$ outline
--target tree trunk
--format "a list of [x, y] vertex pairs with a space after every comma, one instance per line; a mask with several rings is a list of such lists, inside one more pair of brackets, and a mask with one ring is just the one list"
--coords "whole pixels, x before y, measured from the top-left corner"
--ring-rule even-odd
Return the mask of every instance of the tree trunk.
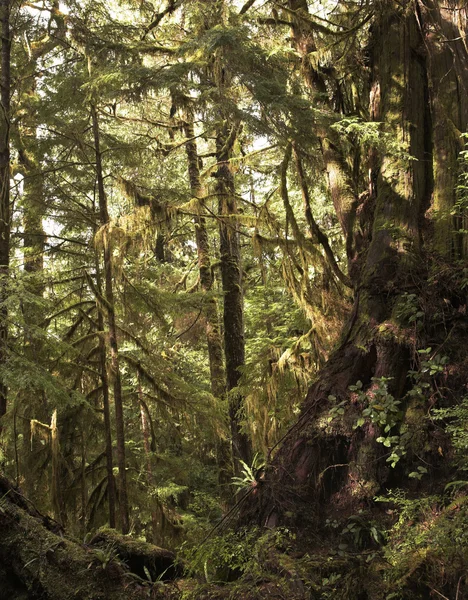
[[[226, 379], [223, 361], [223, 349], [218, 314], [218, 309], [216, 299], [210, 295], [213, 285], [213, 277], [211, 263], [209, 241], [205, 218], [200, 214], [194, 218], [200, 283], [202, 290], [207, 295], [204, 301], [204, 314], [206, 323], [205, 327], [209, 359], [211, 390], [214, 397], [221, 401], [226, 399]], [[193, 197], [203, 202], [204, 191], [201, 181], [198, 154], [193, 125], [193, 121], [188, 117], [185, 123], [184, 130], [187, 139], [186, 150], [191, 191]], [[226, 440], [220, 439], [217, 445], [217, 454], [219, 469], [219, 477], [220, 483], [224, 484], [229, 481], [232, 475], [232, 459]], [[202, 207], [198, 209], [201, 214]]]
[[[372, 230], [360, 268], [351, 272], [356, 296], [353, 311], [343, 331], [340, 346], [332, 355], [309, 391], [299, 420], [286, 437], [258, 493], [260, 501], [255, 513], [262, 523], [275, 524], [287, 513], [297, 512], [298, 503], [305, 502], [316, 524], [323, 522], [324, 515], [339, 508], [341, 516], [353, 514], [370, 503], [374, 495], [385, 486], [401, 483], [407, 475], [402, 463], [416, 461], [410, 441], [406, 448], [390, 447], [402, 459], [393, 470], [386, 460], [388, 449], [376, 440], [383, 435], [381, 427], [367, 418], [362, 426], [354, 427], [362, 409], [360, 395], [348, 389], [360, 380], [367, 403], [371, 401], [379, 385], [384, 386], [387, 396], [403, 402], [401, 422], [391, 430], [400, 439], [400, 424], [414, 432], [414, 410], [420, 411], [406, 394], [412, 381], [407, 372], [413, 367], [419, 346], [401, 312], [412, 293], [415, 299], [428, 284], [428, 261], [432, 251], [431, 241], [438, 249], [442, 238], [452, 248], [453, 232], [436, 221], [434, 228], [428, 227], [427, 210], [438, 201], [436, 192], [447, 194], [453, 207], [453, 173], [450, 181], [433, 172], [447, 157], [445, 145], [437, 142], [437, 134], [433, 134], [433, 116], [440, 101], [450, 118], [459, 118], [458, 102], [445, 103], [433, 93], [434, 62], [426, 44], [425, 31], [432, 26], [414, 4], [383, 0], [377, 6], [369, 45], [373, 50], [371, 65], [373, 77], [370, 92], [372, 118], [384, 124], [385, 132], [396, 146], [378, 157], [378, 171], [374, 175], [375, 205]], [[418, 451], [430, 461], [438, 455], [426, 430], [427, 449]], [[459, 75], [455, 69], [451, 75], [461, 88], [464, 74], [461, 68]], [[433, 331], [433, 342], [445, 340], [446, 328], [441, 332]], [[342, 401], [345, 407], [342, 416], [332, 413]], [[451, 39], [460, 38], [460, 31], [451, 29]], [[423, 412], [417, 427], [426, 427], [421, 423]]]
[[231, 432], [234, 458], [236, 463], [241, 460], [250, 465], [252, 457], [251, 443], [248, 435], [241, 430], [243, 398], [238, 389], [242, 368], [245, 362], [242, 273], [240, 244], [234, 180], [230, 165], [232, 150], [237, 134], [238, 126], [230, 127], [225, 124], [217, 133], [216, 150], [218, 169], [216, 173], [219, 204], [218, 212], [219, 218], [221, 272], [224, 298], [223, 323], [224, 327], [224, 346]]
[[[116, 527], [116, 515], [115, 511], [116, 501], [116, 496], [115, 483], [113, 471], [113, 460], [112, 431], [110, 407], [109, 394], [109, 380], [107, 370], [107, 352], [106, 343], [104, 337], [104, 321], [103, 308], [97, 300], [97, 320], [99, 331], [99, 353], [100, 369], [102, 388], [102, 395], [104, 422], [105, 437], [107, 482], [107, 493], [109, 513], [109, 525], [112, 529]], [[96, 285], [99, 295], [102, 296], [102, 285], [99, 258], [96, 253]]]
[[427, 57], [427, 67], [429, 83], [433, 126], [432, 132], [434, 195], [431, 213], [434, 222], [433, 245], [437, 252], [449, 258], [459, 259], [468, 256], [468, 248], [466, 237], [459, 230], [467, 230], [467, 222], [462, 209], [455, 209], [459, 170], [459, 155], [464, 146], [461, 134], [466, 132], [468, 124], [468, 56], [466, 43], [467, 11], [457, 4], [440, 6], [438, 2], [429, 1], [417, 3], [417, 12], [424, 35], [424, 52]]
[[111, 363], [111, 377], [113, 386], [115, 413], [117, 449], [117, 461], [119, 472], [119, 496], [121, 523], [122, 533], [129, 533], [129, 514], [126, 469], [125, 446], [125, 429], [121, 380], [119, 361], [117, 332], [113, 284], [112, 241], [109, 229], [110, 219], [107, 206], [107, 200], [105, 192], [100, 145], [100, 138], [98, 117], [95, 105], [91, 106], [96, 160], [96, 170], [98, 189], [100, 216], [101, 227], [106, 229], [103, 234], [103, 246], [105, 281], [105, 293]]
[[[315, 133], [320, 147], [327, 187], [339, 223], [346, 241], [346, 250], [348, 261], [348, 266], [350, 273], [357, 268], [355, 264], [359, 258], [354, 243], [356, 210], [359, 204], [359, 196], [351, 170], [340, 145], [337, 133], [324, 124], [317, 127]], [[301, 59], [302, 76], [316, 103], [331, 115], [335, 112], [341, 115], [342, 106], [335, 106], [331, 98], [325, 77], [321, 72], [313, 67], [308, 54], [317, 51], [316, 35], [310, 21], [307, 0], [289, 0], [289, 9], [291, 13], [292, 44]]]
[[[1, 49], [0, 54], [0, 150], [0, 302], [2, 306], [0, 310], [0, 365], [4, 366], [7, 359], [8, 325], [8, 316], [5, 302], [8, 292], [9, 253], [10, 245], [10, 114], [11, 77], [10, 72], [11, 37], [10, 24], [10, 0], [0, 0]], [[0, 381], [0, 419], [5, 415], [7, 406], [7, 387], [4, 381]]]
[[140, 371], [137, 372], [138, 382], [138, 396], [140, 407], [140, 419], [143, 438], [143, 444], [146, 463], [146, 480], [148, 488], [150, 492], [152, 535], [152, 542], [156, 543], [158, 539], [160, 529], [159, 525], [158, 512], [153, 504], [158, 503], [159, 512], [162, 513], [162, 508], [159, 504], [159, 500], [154, 497], [153, 490], [156, 490], [155, 478], [153, 472], [151, 456], [151, 431], [149, 419], [148, 408], [144, 400], [141, 382], [141, 376]]

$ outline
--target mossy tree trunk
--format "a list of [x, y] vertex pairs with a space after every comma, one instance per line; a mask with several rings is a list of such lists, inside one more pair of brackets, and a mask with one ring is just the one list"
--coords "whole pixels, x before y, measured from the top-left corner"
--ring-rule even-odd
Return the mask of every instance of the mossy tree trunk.
[[233, 455], [236, 464], [240, 459], [249, 465], [252, 457], [250, 437], [243, 431], [241, 426], [243, 405], [243, 398], [238, 388], [241, 376], [241, 370], [245, 363], [245, 351], [242, 274], [239, 225], [237, 218], [237, 206], [234, 179], [230, 164], [233, 148], [238, 132], [238, 125], [229, 126], [227, 122], [218, 130], [216, 141], [216, 155], [218, 166], [216, 174], [217, 182], [216, 188], [218, 199], [221, 274], [224, 298], [223, 313], [225, 362]]
[[[238, 118], [227, 108], [232, 101], [231, 94], [233, 81], [223, 49], [219, 48], [215, 53], [210, 71], [210, 78], [214, 87], [218, 117], [215, 132], [216, 140], [215, 152], [217, 163], [217, 170], [213, 175], [216, 179], [216, 192], [218, 199], [218, 208], [220, 263], [223, 297], [223, 330], [226, 379], [234, 470], [238, 472], [240, 468], [239, 460], [250, 465], [252, 458], [252, 446], [250, 437], [242, 427], [244, 415], [244, 399], [239, 389], [241, 371], [245, 364], [244, 305], [239, 219], [234, 176], [231, 161], [233, 157], [235, 144], [242, 126]], [[220, 0], [213, 4], [214, 24], [227, 26], [228, 2]]]
[[354, 114], [361, 109], [353, 102], [351, 106], [344, 106], [342, 102], [337, 102], [335, 93], [329, 93], [329, 83], [324, 73], [314, 67], [308, 55], [317, 51], [316, 33], [310, 19], [307, 0], [289, 0], [287, 16], [291, 19], [292, 45], [300, 57], [302, 78], [309, 89], [314, 102], [324, 112], [319, 119], [314, 133], [320, 148], [326, 184], [339, 223], [346, 241], [346, 251], [350, 273], [352, 273], [358, 259], [357, 248], [354, 242], [356, 212], [360, 202], [356, 179], [346, 155], [341, 146], [337, 132], [329, 127], [335, 115], [341, 115], [348, 112]]
[[[274, 524], [302, 500], [316, 509], [310, 512], [322, 522], [324, 512], [340, 507], [341, 515], [354, 514], [358, 507], [368, 506], [374, 495], [387, 486], [405, 485], [411, 465], [416, 459], [409, 441], [395, 470], [385, 461], [390, 452], [376, 439], [382, 436], [382, 429], [368, 418], [361, 427], [354, 427], [362, 409], [356, 396], [348, 389], [360, 380], [369, 402], [380, 378], [384, 378], [388, 393], [396, 400], [403, 401], [401, 422], [414, 434], [414, 427], [424, 428], [421, 418], [414, 424], [414, 406], [406, 394], [411, 385], [409, 371], [415, 364], [419, 344], [401, 311], [409, 295], [417, 300], [428, 280], [432, 260], [437, 260], [435, 249], [459, 258], [463, 244], [453, 253], [455, 234], [443, 219], [430, 219], [430, 211], [443, 195], [447, 204], [453, 208], [456, 177], [456, 153], [450, 133], [444, 137], [437, 132], [436, 116], [445, 113], [445, 119], [456, 120], [464, 131], [467, 123], [460, 121], [464, 103], [434, 91], [436, 77], [433, 52], [427, 39], [439, 11], [421, 9], [418, 3], [381, 0], [376, 5], [370, 36], [372, 81], [369, 87], [371, 118], [381, 123], [393, 146], [374, 158], [377, 166], [372, 175], [373, 210], [371, 232], [361, 253], [359, 268], [350, 271], [355, 293], [354, 307], [342, 333], [341, 344], [331, 356], [309, 391], [299, 421], [286, 438], [258, 494], [260, 503], [256, 510], [262, 523]], [[449, 146], [454, 171], [444, 178], [436, 169], [447, 159]], [[464, 68], [450, 71], [450, 81], [464, 90]], [[450, 39], [462, 39], [462, 33], [450, 20]], [[344, 401], [344, 410], [333, 415], [333, 408]], [[437, 448], [430, 448], [431, 457], [437, 463]], [[398, 437], [399, 427], [392, 430]]]
[[[203, 198], [205, 194], [201, 181], [199, 159], [192, 117], [187, 113], [184, 129], [187, 140], [186, 145], [186, 151], [191, 192], [200, 204], [197, 209], [199, 213], [194, 219], [200, 284], [202, 290], [206, 295], [204, 302], [205, 327], [209, 361], [211, 390], [214, 397], [221, 401], [226, 401], [226, 377], [223, 359], [223, 347], [216, 298], [212, 295], [213, 279], [208, 233], [206, 225], [206, 220], [203, 214]], [[232, 475], [232, 461], [227, 440], [219, 439], [217, 447], [217, 457], [219, 468], [219, 477], [220, 483], [226, 484]]]
[[[99, 340], [99, 366], [102, 389], [102, 397], [105, 435], [107, 484], [107, 493], [109, 516], [109, 527], [116, 528], [116, 493], [113, 469], [114, 461], [113, 456], [112, 429], [110, 405], [109, 384], [109, 379], [107, 369], [107, 349], [106, 342], [104, 338], [104, 312], [100, 302], [97, 299], [97, 320]], [[96, 252], [96, 285], [99, 296], [102, 296], [103, 292], [102, 280], [99, 257]]]
[[135, 578], [129, 575], [129, 570], [144, 579], [147, 571], [155, 582], [160, 577], [167, 581], [180, 574], [172, 552], [119, 535], [113, 530], [100, 531], [88, 545], [82, 545], [67, 538], [57, 523], [37, 512], [28, 500], [0, 474], [0, 528], [2, 535], [0, 546], [0, 597], [18, 600], [67, 600], [74, 597], [83, 600], [135, 600], [148, 597], [148, 589], [135, 583]]

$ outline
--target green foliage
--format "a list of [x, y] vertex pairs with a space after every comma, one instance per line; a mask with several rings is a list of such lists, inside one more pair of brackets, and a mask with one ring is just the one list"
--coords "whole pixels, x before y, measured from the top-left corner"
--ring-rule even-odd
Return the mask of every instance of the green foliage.
[[372, 378], [372, 384], [368, 391], [363, 390], [362, 382], [358, 381], [355, 385], [349, 387], [350, 391], [356, 394], [358, 401], [362, 407], [362, 416], [354, 423], [354, 428], [362, 427], [367, 420], [381, 428], [382, 435], [375, 440], [391, 450], [390, 454], [386, 460], [393, 468], [406, 453], [406, 445], [410, 436], [407, 425], [402, 422], [403, 414], [400, 407], [402, 401], [396, 400], [388, 390], [388, 384], [391, 378], [382, 377], [380, 378]]
[[397, 303], [394, 309], [394, 313], [398, 323], [400, 323], [404, 326], [413, 326], [420, 330], [423, 325], [425, 315], [423, 310], [421, 310], [420, 301], [417, 295], [413, 293], [404, 292], [399, 298]]
[[259, 536], [259, 531], [255, 528], [250, 527], [235, 531], [229, 531], [223, 534], [210, 537], [200, 546], [185, 550], [184, 558], [187, 562], [189, 572], [204, 577], [207, 582], [224, 582], [238, 578], [248, 567], [253, 555], [255, 544]]
[[[386, 532], [382, 529], [380, 524], [374, 520], [370, 520], [361, 510], [360, 514], [350, 516], [344, 528], [342, 529], [341, 534], [345, 539], [351, 540], [355, 547], [360, 548], [368, 546], [370, 542], [374, 543], [379, 546], [385, 545], [386, 537]], [[346, 548], [342, 548], [343, 544], [340, 544], [339, 550], [345, 550]]]
[[120, 563], [120, 561], [116, 547], [114, 543], [110, 543], [103, 548], [97, 548], [93, 549], [93, 559], [88, 566], [88, 570], [91, 566], [100, 565], [98, 566], [104, 570], [108, 568], [111, 563], [116, 562]]
[[232, 481], [235, 487], [239, 490], [245, 490], [249, 488], [256, 487], [258, 483], [259, 474], [265, 466], [265, 461], [257, 452], [253, 457], [251, 465], [247, 465], [244, 461], [240, 460], [241, 470], [241, 475], [232, 478]]
[[[467, 428], [468, 418], [468, 398], [464, 397], [457, 405], [445, 408], [434, 408], [431, 412], [432, 418], [436, 421], [440, 421], [444, 423], [446, 432], [450, 435], [456, 456], [456, 463], [458, 468], [462, 471], [468, 470], [468, 460], [467, 456], [468, 442], [468, 432]], [[462, 481], [458, 481], [449, 483], [450, 486], [461, 487], [466, 483]]]
[[468, 517], [466, 496], [461, 495], [451, 502], [446, 498], [432, 496], [410, 499], [400, 489], [385, 496], [376, 498], [377, 502], [384, 502], [393, 507], [398, 516], [397, 521], [388, 534], [388, 544], [385, 548], [384, 555], [390, 566], [385, 573], [385, 581], [388, 590], [393, 592], [397, 589], [404, 590], [406, 586], [416, 575], [420, 582], [431, 587], [439, 585], [442, 569], [446, 579], [453, 577], [460, 567], [467, 564], [468, 554], [468, 542], [467, 529]]

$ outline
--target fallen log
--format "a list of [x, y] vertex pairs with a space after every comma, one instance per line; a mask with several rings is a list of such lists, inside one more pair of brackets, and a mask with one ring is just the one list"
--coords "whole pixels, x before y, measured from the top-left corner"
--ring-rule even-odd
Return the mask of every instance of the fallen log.
[[176, 575], [175, 558], [173, 553], [111, 533], [107, 530], [105, 534], [97, 535], [94, 541], [97, 547], [82, 544], [67, 538], [59, 524], [39, 513], [20, 492], [4, 477], [0, 476], [0, 600], [106, 600], [137, 600], [148, 597], [148, 590], [129, 575], [133, 564], [140, 570], [137, 574], [144, 577], [146, 567], [154, 582], [158, 576], [168, 579]]

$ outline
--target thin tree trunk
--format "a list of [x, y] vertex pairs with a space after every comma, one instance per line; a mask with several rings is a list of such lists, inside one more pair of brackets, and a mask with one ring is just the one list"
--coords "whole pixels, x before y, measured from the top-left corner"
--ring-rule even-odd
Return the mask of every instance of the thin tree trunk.
[[326, 258], [331, 269], [337, 278], [347, 287], [352, 287], [349, 277], [341, 271], [330, 245], [328, 237], [320, 228], [314, 218], [311, 206], [309, 190], [306, 180], [302, 160], [296, 146], [293, 145], [294, 154], [296, 163], [296, 169], [299, 177], [304, 205], [304, 211], [311, 235], [318, 241], [324, 250]]
[[[0, 301], [2, 305], [0, 312], [0, 365], [4, 365], [7, 359], [8, 325], [7, 319], [8, 315], [4, 303], [8, 293], [7, 288], [8, 284], [10, 237], [10, 105], [11, 84], [10, 67], [11, 42], [10, 21], [10, 0], [0, 0], [1, 53], [0, 58], [0, 163]], [[7, 387], [4, 381], [0, 381], [0, 419], [6, 413], [7, 405]]]
[[[113, 462], [112, 431], [109, 396], [109, 383], [107, 369], [107, 354], [106, 343], [104, 337], [104, 318], [102, 306], [97, 301], [97, 310], [98, 308], [97, 320], [99, 331], [99, 347], [100, 369], [102, 388], [102, 394], [104, 421], [106, 456], [107, 486], [107, 490], [109, 514], [109, 524], [111, 528], [116, 528], [116, 515], [115, 511], [116, 501], [116, 497], [115, 482], [113, 472]], [[96, 284], [98, 292], [102, 297], [102, 286], [98, 255], [96, 255]]]
[[[147, 412], [147, 406], [143, 398], [143, 393], [141, 383], [141, 375], [139, 370], [137, 374], [138, 380], [138, 395], [140, 407], [140, 418], [146, 464], [146, 479], [149, 490], [154, 490], [156, 488], [151, 459], [151, 430]], [[152, 504], [151, 509], [152, 541], [155, 545], [158, 543], [159, 525], [158, 512]], [[151, 503], [156, 503], [160, 513], [162, 513], [163, 509], [158, 500], [150, 493]]]
[[[211, 390], [214, 397], [222, 401], [226, 399], [226, 378], [223, 361], [223, 351], [219, 320], [217, 303], [214, 297], [207, 296], [204, 300], [204, 314], [206, 323], [205, 327], [209, 359]], [[202, 289], [207, 295], [211, 292], [213, 285], [213, 278], [211, 265], [209, 241], [205, 217], [198, 215], [194, 218], [200, 283]], [[201, 202], [204, 195], [204, 190], [201, 182], [198, 152], [194, 132], [193, 122], [188, 115], [183, 129], [187, 138], [186, 147], [191, 194]], [[232, 459], [228, 444], [225, 440], [221, 439], [217, 441], [217, 456], [219, 471], [219, 481], [223, 484], [227, 483], [232, 476]]]
[[[116, 428], [117, 454], [117, 460], [119, 472], [119, 492], [121, 527], [123, 533], [129, 533], [129, 514], [126, 469], [125, 446], [125, 425], [124, 421], [122, 391], [118, 351], [118, 344], [113, 285], [112, 242], [109, 231], [105, 231], [103, 237], [104, 270], [105, 274], [105, 292], [108, 326], [108, 330], [111, 359], [111, 377], [113, 386]], [[107, 205], [107, 198], [105, 193], [100, 144], [100, 137], [98, 117], [96, 108], [93, 104], [91, 108], [96, 159], [96, 167], [101, 227], [108, 227], [110, 220]]]
[[251, 442], [248, 435], [241, 429], [243, 398], [238, 389], [241, 376], [241, 370], [245, 363], [243, 299], [241, 256], [238, 223], [236, 219], [237, 209], [234, 180], [229, 161], [232, 155], [232, 150], [237, 134], [237, 126], [231, 127], [226, 124], [218, 130], [216, 142], [216, 155], [218, 164], [217, 177], [218, 210], [219, 218], [221, 273], [224, 299], [223, 321], [224, 327], [224, 346], [231, 432], [234, 458], [236, 463], [241, 460], [250, 465], [252, 457]]
[[[328, 190], [339, 222], [346, 241], [346, 249], [350, 275], [358, 259], [354, 242], [355, 217], [357, 208], [359, 204], [359, 197], [356, 191], [352, 173], [341, 150], [337, 134], [327, 126], [323, 125], [318, 127], [315, 132], [320, 146]], [[291, 19], [292, 43], [301, 58], [302, 73], [304, 81], [314, 96], [317, 103], [324, 106], [328, 111], [333, 112], [335, 108], [329, 99], [330, 94], [323, 75], [313, 67], [309, 57], [310, 53], [316, 51], [315, 33], [311, 27], [307, 0], [289, 0], [289, 8], [292, 14], [296, 14]]]
[[[206, 331], [210, 368], [212, 393], [216, 397], [221, 398], [225, 395], [226, 387], [222, 351], [222, 342], [219, 325], [217, 305], [215, 298], [209, 296], [204, 302], [204, 312], [206, 320]], [[206, 219], [198, 214], [194, 219], [201, 289], [206, 293], [211, 292], [213, 283], [208, 235], [206, 227]], [[191, 191], [192, 195], [202, 202], [204, 191], [201, 184], [198, 153], [194, 135], [193, 122], [186, 121], [184, 129], [187, 140], [185, 145], [187, 158]]]

